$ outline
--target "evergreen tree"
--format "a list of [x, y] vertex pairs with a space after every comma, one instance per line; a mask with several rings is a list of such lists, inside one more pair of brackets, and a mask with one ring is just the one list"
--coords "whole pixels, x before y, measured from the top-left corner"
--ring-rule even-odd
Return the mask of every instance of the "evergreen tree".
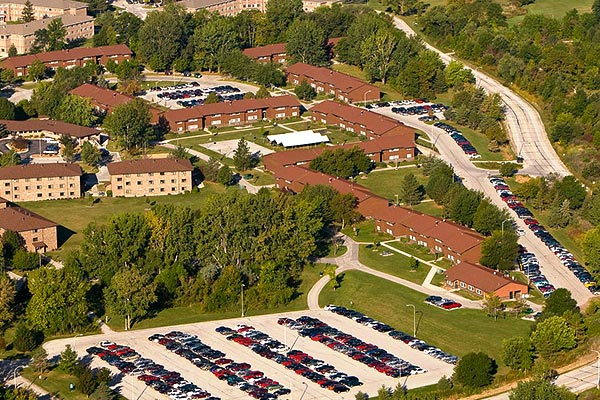
[[269, 91], [265, 86], [261, 86], [257, 92], [256, 93], [255, 98], [260, 99], [272, 97]]
[[24, 23], [28, 23], [33, 21], [35, 20], [34, 13], [33, 5], [30, 0], [27, 0], [22, 11], [21, 17], [21, 21]]
[[10, 45], [8, 52], [8, 57], [14, 57], [18, 55], [18, 52], [15, 45], [13, 44]]
[[217, 177], [217, 182], [222, 184], [226, 186], [229, 186], [233, 184], [233, 175], [230, 168], [226, 165], [224, 165], [219, 169]]
[[87, 164], [94, 167], [98, 165], [102, 159], [101, 150], [96, 147], [89, 142], [85, 141], [82, 146], [81, 151], [81, 159]]
[[303, 80], [294, 90], [294, 92], [298, 98], [302, 100], [309, 101], [313, 100], [316, 96], [316, 92], [314, 88], [305, 80]]
[[422, 185], [420, 185], [413, 173], [408, 173], [403, 179], [400, 188], [400, 196], [401, 202], [412, 206], [418, 204], [422, 201], [424, 193], [424, 189]]
[[247, 141], [243, 138], [238, 141], [238, 145], [234, 153], [233, 161], [235, 166], [238, 171], [244, 171], [248, 170], [252, 168], [254, 163], [253, 160], [253, 156], [248, 145]]
[[78, 357], [77, 352], [73, 350], [70, 344], [67, 344], [64, 350], [60, 354], [59, 368], [64, 372], [68, 374], [73, 374], [74, 371], [78, 363]]

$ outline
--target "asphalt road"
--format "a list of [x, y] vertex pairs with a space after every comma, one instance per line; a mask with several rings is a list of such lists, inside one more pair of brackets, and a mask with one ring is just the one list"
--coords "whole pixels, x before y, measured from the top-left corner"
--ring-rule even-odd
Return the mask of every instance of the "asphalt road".
[[485, 170], [475, 166], [451, 137], [443, 130], [418, 120], [418, 116], [401, 116], [392, 112], [390, 107], [374, 109], [373, 111], [383, 114], [398, 120], [409, 126], [422, 130], [430, 135], [430, 140], [435, 143], [440, 153], [441, 158], [453, 166], [456, 174], [461, 177], [464, 185], [471, 189], [480, 191], [500, 208], [508, 210], [510, 215], [525, 232], [525, 235], [520, 237], [519, 242], [536, 255], [540, 264], [542, 272], [555, 287], [567, 288], [580, 306], [588, 302], [593, 296], [576, 277], [561, 264], [559, 259], [548, 248], [515, 214], [501, 199], [487, 178], [496, 171]]
[[[566, 167], [555, 151], [550, 142], [539, 114], [533, 106], [504, 85], [477, 69], [471, 69], [476, 79], [478, 85], [485, 89], [489, 93], [499, 93], [505, 106], [506, 112], [506, 124], [513, 148], [516, 154], [522, 156], [524, 160], [524, 167], [521, 172], [533, 176], [546, 176], [552, 172], [561, 176], [572, 175]], [[398, 17], [394, 17], [394, 23], [397, 28], [403, 31], [408, 35], [416, 35], [415, 31], [404, 21]], [[454, 59], [451, 55], [444, 53], [425, 42], [427, 48], [439, 54], [443, 62], [448, 63]]]

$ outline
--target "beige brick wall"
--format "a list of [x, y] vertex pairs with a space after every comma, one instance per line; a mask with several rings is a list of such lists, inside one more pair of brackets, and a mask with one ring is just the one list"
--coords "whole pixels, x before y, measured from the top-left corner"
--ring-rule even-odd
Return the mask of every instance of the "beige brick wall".
[[[28, 251], [34, 252], [35, 248], [33, 245], [34, 242], [44, 242], [47, 246], [45, 251], [52, 251], [58, 248], [58, 227], [50, 227], [52, 228], [47, 228], [35, 230], [23, 231], [18, 233], [23, 237], [25, 242], [25, 246]], [[4, 233], [4, 229], [0, 228], [0, 235]]]
[[111, 175], [111, 189], [114, 197], [134, 197], [147, 196], [174, 195], [183, 193], [192, 189], [192, 174], [190, 170], [185, 172], [175, 172], [132, 174], [120, 175]]
[[81, 197], [81, 176], [73, 177], [60, 177], [40, 178], [14, 179], [0, 180], [0, 196], [12, 202], [49, 200], [54, 199], [60, 199], [77, 198]]

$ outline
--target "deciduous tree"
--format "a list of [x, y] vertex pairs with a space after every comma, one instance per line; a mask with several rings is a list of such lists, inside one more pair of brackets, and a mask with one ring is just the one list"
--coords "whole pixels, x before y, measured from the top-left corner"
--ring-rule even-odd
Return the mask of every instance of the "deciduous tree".
[[503, 363], [513, 370], [523, 371], [527, 371], [531, 369], [533, 365], [533, 348], [529, 338], [519, 336], [502, 340], [503, 354]]
[[485, 311], [488, 316], [492, 316], [494, 320], [498, 320], [498, 316], [503, 315], [504, 305], [499, 297], [494, 294], [486, 294], [484, 299], [483, 306]]
[[89, 98], [85, 98], [73, 95], [67, 95], [62, 100], [59, 106], [58, 111], [59, 119], [65, 122], [88, 127], [96, 123], [97, 119], [94, 111], [94, 107]]
[[328, 60], [328, 54], [326, 48], [326, 37], [325, 32], [316, 22], [311, 19], [296, 19], [289, 27], [287, 33], [286, 53], [292, 58], [292, 62], [300, 62], [318, 66], [327, 64]]
[[481, 247], [482, 255], [480, 262], [484, 265], [493, 268], [501, 270], [509, 270], [514, 269], [519, 249], [519, 246], [517, 241], [518, 237], [514, 232], [506, 230], [504, 232], [498, 231], [493, 232], [491, 236], [484, 240]]
[[468, 353], [461, 359], [459, 361], [454, 371], [453, 380], [455, 382], [466, 387], [473, 388], [478, 388], [489, 385], [492, 381], [497, 369], [496, 362], [485, 353], [480, 352], [478, 353]]
[[105, 128], [118, 143], [122, 147], [128, 150], [148, 145], [152, 135], [152, 130], [150, 126], [150, 122], [151, 116], [148, 105], [140, 99], [136, 99], [128, 103], [120, 105], [116, 107], [111, 114], [107, 116], [104, 122]]
[[372, 80], [381, 80], [385, 85], [390, 70], [395, 63], [394, 54], [398, 41], [394, 29], [390, 28], [386, 28], [373, 33], [361, 44], [361, 59], [364, 60], [363, 65], [364, 70]]
[[316, 96], [317, 94], [314, 88], [305, 80], [303, 80], [294, 90], [294, 92], [298, 98], [302, 100], [309, 101], [313, 100]]
[[14, 120], [15, 118], [15, 105], [7, 99], [3, 97], [0, 97], [0, 119], [10, 120]]
[[569, 326], [564, 318], [559, 316], [552, 316], [538, 323], [536, 328], [531, 335], [531, 340], [536, 351], [545, 357], [560, 351], [574, 348], [576, 345], [575, 333], [573, 328]]
[[539, 399], [548, 400], [576, 400], [577, 395], [568, 391], [566, 388], [557, 386], [550, 381], [545, 379], [537, 379], [535, 380], [526, 380], [519, 382], [517, 386], [510, 394], [509, 399], [512, 400], [535, 400]]
[[13, 305], [16, 293], [15, 287], [15, 283], [4, 273], [0, 277], [0, 329], [5, 328], [8, 323], [12, 320], [14, 316]]

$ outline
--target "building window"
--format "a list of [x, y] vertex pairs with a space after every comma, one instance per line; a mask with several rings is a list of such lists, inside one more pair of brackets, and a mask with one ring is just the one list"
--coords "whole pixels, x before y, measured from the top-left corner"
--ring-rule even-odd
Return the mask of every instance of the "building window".
[[466, 286], [464, 282], [460, 282], [460, 287], [464, 288]]
[[160, 188], [160, 192], [164, 192], [166, 190], [164, 188]]
[[161, 183], [159, 184], [165, 184], [165, 180], [163, 179], [162, 178], [159, 182]]
[[142, 185], [142, 181], [137, 181], [137, 185], [140, 186], [138, 185]]
[[9, 191], [5, 191], [5, 195], [10, 195], [11, 192]]
[[481, 290], [480, 289], [476, 289], [476, 293], [480, 295], [482, 294]]
[[33, 237], [33, 242], [37, 242], [39, 240], [38, 237]]
[[40, 198], [42, 198], [42, 193], [37, 193], [37, 197]]
[[468, 285], [468, 290], [473, 291], [473, 289], [472, 285]]
[[123, 180], [124, 179], [120, 177], [116, 179], [118, 183], [119, 182], [122, 182]]
[[121, 186], [117, 186], [117, 190], [122, 190], [123, 187]]
[[66, 196], [65, 195], [65, 192], [60, 192], [59, 196], [62, 197]]
[[10, 187], [10, 182], [6, 182], [5, 185], [5, 187]]

